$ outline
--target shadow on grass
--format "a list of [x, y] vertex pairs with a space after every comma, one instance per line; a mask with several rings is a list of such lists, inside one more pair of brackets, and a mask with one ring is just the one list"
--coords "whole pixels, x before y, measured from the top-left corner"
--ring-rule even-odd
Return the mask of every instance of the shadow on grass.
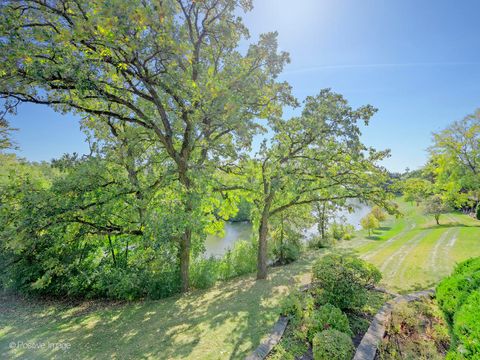
[[439, 225], [434, 225], [423, 227], [423, 229], [432, 229], [451, 228], [459, 227], [470, 228], [480, 228], [480, 224], [476, 225], [470, 225], [462, 223], [456, 222], [454, 223], [448, 223], [444, 224], [440, 223]]
[[[268, 280], [255, 281], [253, 276], [248, 276], [221, 283], [210, 289], [191, 293], [162, 300], [138, 302], [85, 313], [79, 312], [75, 309], [59, 309], [41, 314], [38, 308], [26, 309], [18, 308], [16, 312], [9, 314], [0, 314], [0, 328], [8, 324], [8, 328], [0, 339], [0, 357], [48, 359], [56, 356], [65, 359], [76, 359], [80, 353], [84, 359], [109, 358], [149, 358], [166, 359], [243, 358], [258, 345], [262, 339], [270, 330], [278, 315], [278, 300], [288, 291], [298, 286], [298, 276], [309, 272], [313, 259], [321, 253], [317, 251], [304, 257], [295, 263], [271, 269]], [[38, 350], [19, 349], [12, 351], [8, 349], [8, 344], [13, 341], [52, 343], [71, 343], [71, 348], [67, 351], [51, 349]]]

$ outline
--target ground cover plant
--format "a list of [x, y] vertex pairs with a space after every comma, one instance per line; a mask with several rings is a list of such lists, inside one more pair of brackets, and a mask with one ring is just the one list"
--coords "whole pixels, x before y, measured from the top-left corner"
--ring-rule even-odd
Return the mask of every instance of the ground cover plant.
[[[280, 342], [269, 355], [269, 359], [294, 359], [309, 353], [316, 360], [331, 359], [347, 360], [352, 358], [355, 347], [368, 328], [371, 319], [389, 296], [372, 289], [380, 279], [379, 271], [367, 263], [350, 254], [328, 254], [315, 261], [313, 268], [313, 275], [311, 287], [306, 291], [296, 291], [284, 298], [281, 304], [281, 314], [288, 317], [289, 321], [286, 331]], [[338, 287], [328, 286], [334, 282], [338, 283]], [[352, 296], [353, 292], [359, 292], [359, 296]]]
[[404, 302], [397, 303], [392, 310], [391, 318], [389, 320], [386, 327], [386, 334], [378, 350], [376, 358], [381, 360], [410, 359], [444, 359], [450, 345], [450, 339], [447, 324], [443, 317], [443, 315], [434, 300], [428, 299], [429, 300], [415, 301], [410, 303]]

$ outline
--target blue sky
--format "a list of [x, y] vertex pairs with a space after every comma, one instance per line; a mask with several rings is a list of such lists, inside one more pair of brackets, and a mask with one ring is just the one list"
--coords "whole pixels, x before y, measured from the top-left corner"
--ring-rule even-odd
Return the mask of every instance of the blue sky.
[[[426, 161], [425, 149], [429, 146], [432, 132], [440, 130], [451, 122], [471, 113], [480, 106], [480, 28], [478, 21], [480, 2], [475, 0], [465, 1], [361, 0], [254, 0], [254, 10], [243, 17], [255, 41], [262, 32], [278, 30], [280, 49], [290, 52], [292, 62], [286, 68], [281, 78], [291, 83], [298, 99], [318, 93], [320, 89], [328, 87], [343, 94], [355, 107], [369, 103], [378, 108], [378, 112], [364, 131], [363, 139], [366, 144], [381, 149], [390, 148], [393, 156], [384, 163], [391, 170], [400, 171], [408, 167], [415, 169]], [[57, 114], [45, 107], [24, 104], [12, 121], [12, 126], [20, 128], [15, 137], [21, 149], [19, 154], [31, 160], [49, 160], [66, 152], [89, 152], [75, 117]]]

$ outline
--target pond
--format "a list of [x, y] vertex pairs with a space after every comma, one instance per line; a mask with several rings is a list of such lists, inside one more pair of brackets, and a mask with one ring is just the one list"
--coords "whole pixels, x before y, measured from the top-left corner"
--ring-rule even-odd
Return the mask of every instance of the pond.
[[[213, 256], [218, 257], [223, 256], [227, 250], [233, 248], [234, 243], [240, 240], [250, 240], [253, 231], [251, 223], [247, 222], [233, 222], [235, 223], [225, 222], [224, 236], [219, 236], [211, 235], [207, 237], [205, 245], [206, 250], [204, 255], [207, 257]], [[354, 207], [354, 211], [351, 213], [344, 211], [339, 212], [335, 215], [336, 221], [344, 221], [349, 224], [353, 225], [356, 229], [360, 229], [360, 219], [370, 212], [370, 207], [357, 201], [352, 201], [351, 203]], [[316, 225], [306, 231], [305, 238], [307, 239], [317, 234], [317, 229]]]

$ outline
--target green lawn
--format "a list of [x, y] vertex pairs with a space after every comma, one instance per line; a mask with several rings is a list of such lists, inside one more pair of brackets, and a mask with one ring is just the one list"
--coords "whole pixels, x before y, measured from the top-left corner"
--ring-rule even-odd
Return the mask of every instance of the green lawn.
[[[276, 321], [278, 300], [288, 291], [310, 281], [311, 262], [323, 252], [316, 251], [305, 255], [301, 260], [288, 266], [272, 269], [268, 281], [255, 282], [253, 276], [244, 277], [220, 284], [211, 289], [157, 301], [149, 301], [126, 304], [103, 304], [96, 302], [87, 302], [77, 306], [55, 303], [34, 303], [6, 297], [0, 298], [0, 358], [15, 359], [19, 358], [32, 359], [105, 359], [241, 359], [257, 346]], [[409, 291], [416, 288], [428, 287], [450, 272], [456, 262], [474, 256], [480, 256], [480, 222], [461, 214], [442, 215], [441, 226], [434, 225], [433, 218], [422, 216], [418, 208], [401, 202], [401, 209], [406, 215], [399, 219], [388, 219], [370, 239], [362, 230], [356, 238], [343, 244], [358, 251], [360, 255], [383, 270], [385, 286], [395, 291]], [[70, 350], [52, 349], [47, 345], [66, 343], [71, 345]], [[45, 348], [32, 350], [24, 347], [28, 344], [45, 344]], [[9, 343], [22, 344], [21, 348], [10, 350]]]
[[455, 263], [471, 257], [480, 256], [480, 222], [464, 214], [454, 213], [442, 215], [440, 219], [440, 226], [436, 225], [432, 216], [423, 216], [420, 209], [413, 205], [401, 202], [401, 209], [405, 216], [399, 220], [393, 219], [388, 219], [379, 231], [368, 240], [363, 232], [350, 244], [363, 258], [376, 265], [382, 272], [384, 285], [392, 290], [404, 292], [431, 287], [442, 278], [450, 273]]
[[[195, 291], [185, 296], [180, 296], [158, 301], [148, 301], [131, 304], [100, 306], [94, 303], [75, 307], [67, 306], [31, 303], [3, 298], [0, 305], [0, 359], [32, 358], [37, 359], [50, 359], [55, 356], [61, 359], [102, 359], [106, 358], [123, 359], [242, 359], [259, 344], [263, 336], [269, 332], [278, 316], [277, 303], [286, 292], [310, 281], [309, 269], [314, 258], [319, 255], [318, 251], [305, 256], [302, 260], [288, 266], [273, 269], [267, 281], [255, 281], [252, 275], [221, 284], [206, 291]], [[48, 349], [33, 350], [23, 349], [9, 350], [10, 342], [39, 343], [71, 343], [69, 351]]]

